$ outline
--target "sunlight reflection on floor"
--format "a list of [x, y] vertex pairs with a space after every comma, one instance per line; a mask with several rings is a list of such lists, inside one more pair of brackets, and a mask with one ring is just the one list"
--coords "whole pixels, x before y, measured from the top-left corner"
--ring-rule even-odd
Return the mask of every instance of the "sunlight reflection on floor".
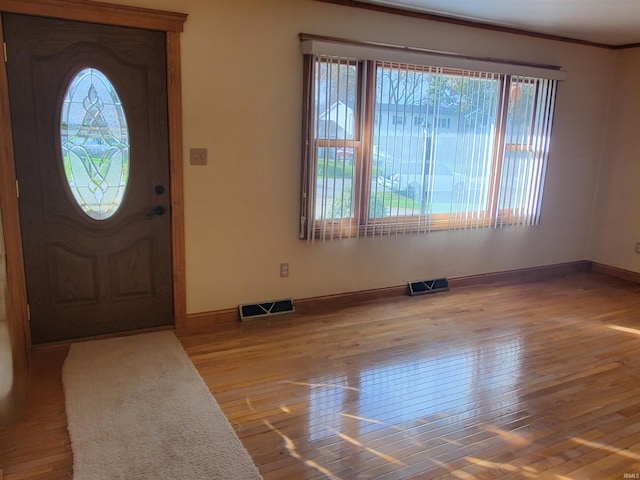
[[[469, 479], [502, 477], [530, 479], [584, 480], [568, 471], [564, 474], [544, 472], [555, 464], [547, 461], [541, 450], [539, 463], [527, 465], [517, 458], [504, 459], [504, 453], [520, 449], [534, 449], [536, 436], [548, 429], [547, 412], [532, 423], [530, 411], [522, 406], [521, 376], [525, 373], [522, 336], [505, 335], [503, 341], [486, 346], [461, 342], [458, 349], [450, 347], [421, 352], [421, 356], [402, 357], [361, 368], [346, 368], [330, 374], [321, 374], [306, 381], [282, 380], [282, 387], [290, 390], [291, 403], [283, 402], [264, 424], [281, 438], [288, 454], [330, 480], [345, 480], [349, 478], [369, 479], [380, 478], [452, 478]], [[565, 440], [640, 461], [640, 455], [576, 437]], [[287, 416], [300, 414], [300, 408], [304, 408], [307, 420], [305, 429], [288, 435]], [[259, 411], [260, 397], [245, 400], [251, 411]], [[640, 330], [610, 325], [615, 330], [640, 336]], [[523, 394], [532, 396], [536, 389]]]
[[[421, 358], [407, 358], [359, 370], [346, 370], [337, 374], [320, 376], [312, 381], [283, 381], [292, 391], [292, 397], [308, 396], [308, 420], [306, 441], [300, 447], [274, 423], [265, 420], [264, 424], [281, 437], [287, 451], [292, 457], [304, 462], [330, 479], [339, 479], [346, 467], [338, 452], [336, 440], [343, 441], [362, 453], [358, 457], [358, 468], [364, 469], [360, 478], [372, 478], [392, 471], [373, 457], [401, 469], [430, 461], [431, 468], [445, 467], [453, 476], [460, 478], [474, 478], [458, 467], [450, 469], [447, 462], [438, 459], [451, 448], [468, 448], [472, 437], [490, 434], [507, 447], [526, 445], [527, 439], [521, 434], [506, 430], [492, 423], [458, 426], [485, 410], [490, 417], [494, 407], [501, 410], [519, 400], [513, 392], [521, 371], [521, 356], [523, 348], [520, 337], [506, 337], [503, 342], [484, 348], [472, 346], [428, 352]], [[535, 478], [536, 472], [470, 455], [464, 459], [472, 467], [522, 474], [522, 478]], [[392, 438], [390, 451], [374, 445], [379, 435]], [[288, 405], [280, 404], [279, 412], [286, 415], [292, 413]], [[306, 451], [315, 453], [313, 463], [304, 457]], [[256, 405], [247, 397], [246, 403], [252, 411]], [[323, 452], [324, 463], [318, 460], [317, 452]], [[296, 388], [306, 388], [306, 394]]]
[[522, 446], [527, 444], [528, 440], [520, 434], [516, 432], [510, 431], [506, 431], [492, 425], [485, 425], [482, 429], [488, 432], [494, 433], [498, 435], [511, 445], [516, 446]]
[[291, 456], [300, 460], [304, 461], [304, 463], [325, 475], [328, 479], [333, 480], [342, 480], [341, 478], [333, 474], [331, 471], [312, 460], [307, 459], [303, 459], [301, 455], [297, 452], [295, 442], [290, 438], [272, 425], [269, 421], [263, 420], [264, 424], [268, 426], [272, 430], [282, 437], [285, 443], [287, 450]]
[[624, 327], [616, 325], [607, 325], [608, 328], [622, 332], [634, 334], [640, 336], [640, 330], [632, 328]]
[[571, 439], [578, 444], [588, 446], [595, 449], [599, 449], [607, 451], [624, 457], [636, 460], [640, 460], [640, 454], [634, 452], [629, 450], [626, 450], [602, 444], [602, 443], [585, 440], [577, 437]]

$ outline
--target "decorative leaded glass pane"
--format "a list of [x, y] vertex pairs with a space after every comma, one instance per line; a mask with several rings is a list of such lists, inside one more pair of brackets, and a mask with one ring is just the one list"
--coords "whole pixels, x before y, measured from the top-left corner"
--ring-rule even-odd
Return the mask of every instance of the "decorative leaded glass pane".
[[70, 189], [76, 202], [89, 217], [98, 220], [104, 220], [115, 214], [122, 202], [127, 185], [129, 174], [129, 135], [126, 117], [120, 98], [110, 80], [100, 71], [94, 68], [84, 68], [70, 82], [65, 94], [62, 106], [60, 132], [64, 172]]

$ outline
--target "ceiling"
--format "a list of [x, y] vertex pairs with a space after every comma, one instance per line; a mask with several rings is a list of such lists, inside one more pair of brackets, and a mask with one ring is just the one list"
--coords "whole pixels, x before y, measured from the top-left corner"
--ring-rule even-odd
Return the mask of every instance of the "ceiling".
[[493, 25], [600, 44], [615, 46], [640, 44], [640, 0], [357, 0], [363, 3], [381, 5]]

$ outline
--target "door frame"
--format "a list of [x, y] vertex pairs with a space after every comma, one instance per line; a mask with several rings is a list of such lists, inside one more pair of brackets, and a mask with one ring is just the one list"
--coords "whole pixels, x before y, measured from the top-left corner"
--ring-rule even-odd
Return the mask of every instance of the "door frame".
[[[167, 85], [170, 177], [171, 181], [171, 217], [174, 326], [180, 329], [186, 322], [186, 293], [183, 185], [183, 142], [182, 117], [180, 36], [188, 14], [83, 0], [0, 0], [0, 13], [12, 13], [43, 16], [53, 18], [161, 31], [166, 33]], [[28, 352], [31, 344], [19, 211], [7, 75], [5, 62], [0, 69], [0, 203], [5, 241], [8, 291], [8, 323], [15, 367], [26, 366]], [[5, 41], [0, 21], [0, 40]]]

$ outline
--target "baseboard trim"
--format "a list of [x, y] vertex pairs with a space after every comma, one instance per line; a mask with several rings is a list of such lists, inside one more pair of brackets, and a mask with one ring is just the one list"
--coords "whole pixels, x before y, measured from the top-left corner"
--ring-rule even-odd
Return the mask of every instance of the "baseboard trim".
[[[592, 262], [586, 260], [573, 262], [513, 270], [460, 277], [449, 278], [449, 288], [457, 288], [489, 284], [514, 284], [544, 280], [579, 273], [592, 271]], [[323, 296], [294, 300], [296, 314], [320, 313], [332, 309], [365, 302], [409, 295], [409, 289], [408, 284], [403, 285]], [[214, 327], [223, 324], [241, 321], [237, 307], [215, 311], [188, 314], [184, 323], [179, 329], [188, 330]]]
[[629, 281], [635, 283], [640, 283], [640, 273], [616, 267], [602, 264], [594, 262], [592, 266], [592, 271], [598, 273], [617, 278]]
[[320, 313], [329, 309], [341, 307], [371, 301], [409, 295], [409, 286], [406, 284], [400, 286], [396, 286], [330, 295], [297, 300], [295, 303], [296, 309], [300, 313]]
[[221, 310], [191, 314], [187, 314], [185, 321], [183, 322], [181, 326], [176, 326], [177, 331], [196, 329], [206, 327], [214, 327], [221, 324], [227, 324], [233, 322], [240, 322], [240, 317], [238, 308], [230, 308]]
[[515, 284], [539, 281], [580, 273], [590, 272], [592, 269], [592, 262], [584, 260], [579, 261], [557, 264], [504, 271], [453, 278], [449, 280], [450, 288], [456, 288], [489, 284]]

